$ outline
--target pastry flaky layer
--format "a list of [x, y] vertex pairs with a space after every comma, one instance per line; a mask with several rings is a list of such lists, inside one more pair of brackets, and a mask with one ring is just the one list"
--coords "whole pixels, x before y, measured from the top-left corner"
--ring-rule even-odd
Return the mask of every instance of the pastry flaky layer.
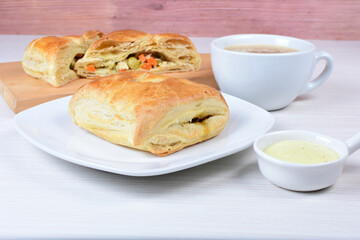
[[152, 34], [134, 30], [121, 30], [105, 35], [91, 46], [86, 53], [84, 57], [75, 64], [75, 68], [78, 74], [83, 77], [104, 76], [124, 71], [136, 71], [140, 70], [161, 73], [165, 72], [184, 71], [192, 71], [200, 69], [201, 62], [201, 58], [192, 42], [187, 37], [174, 33]]
[[84, 34], [79, 36], [64, 36], [60, 37], [54, 36], [48, 36], [33, 40], [26, 49], [22, 63], [24, 71], [30, 76], [41, 79], [53, 86], [56, 87], [62, 86], [71, 81], [78, 78], [78, 76], [74, 70], [75, 62], [84, 55], [87, 49], [96, 41], [100, 39], [103, 35], [100, 31], [89, 31]]
[[221, 93], [209, 86], [197, 83], [184, 79], [179, 79], [147, 72], [138, 72], [140, 71], [112, 75], [105, 77], [101, 77], [81, 87], [73, 96], [69, 105], [69, 112], [75, 124], [100, 137], [113, 143], [150, 152], [159, 156], [165, 156], [180, 150], [187, 146], [198, 143], [213, 137], [220, 133], [225, 126], [229, 118], [229, 109]]

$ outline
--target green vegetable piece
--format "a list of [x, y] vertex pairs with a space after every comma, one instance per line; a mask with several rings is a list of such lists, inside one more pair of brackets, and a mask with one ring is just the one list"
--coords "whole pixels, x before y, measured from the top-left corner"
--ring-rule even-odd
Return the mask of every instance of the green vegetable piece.
[[160, 58], [156, 58], [157, 64], [158, 65], [162, 63], [164, 61]]
[[140, 60], [134, 57], [131, 57], [127, 59], [127, 64], [130, 69], [137, 69], [139, 68], [141, 64]]
[[71, 61], [70, 68], [72, 70], [74, 70], [75, 65], [75, 61], [73, 61], [72, 63]]

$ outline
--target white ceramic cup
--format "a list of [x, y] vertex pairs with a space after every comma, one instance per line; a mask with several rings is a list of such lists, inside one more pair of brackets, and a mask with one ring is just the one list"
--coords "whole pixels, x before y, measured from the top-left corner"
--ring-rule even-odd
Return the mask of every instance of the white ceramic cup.
[[[277, 110], [285, 107], [293, 101], [298, 96], [309, 92], [320, 86], [330, 75], [333, 69], [333, 60], [330, 54], [322, 51], [316, 51], [315, 46], [310, 42], [303, 40], [286, 36], [259, 34], [241, 34], [218, 38], [212, 41], [211, 46], [211, 62], [215, 78], [221, 90], [226, 93], [233, 95], [259, 106], [267, 110]], [[256, 44], [275, 45], [289, 47], [298, 50], [298, 52], [266, 54], [237, 52], [224, 49], [226, 47], [242, 44]], [[326, 60], [326, 67], [318, 77], [311, 81], [312, 75], [319, 60]]]

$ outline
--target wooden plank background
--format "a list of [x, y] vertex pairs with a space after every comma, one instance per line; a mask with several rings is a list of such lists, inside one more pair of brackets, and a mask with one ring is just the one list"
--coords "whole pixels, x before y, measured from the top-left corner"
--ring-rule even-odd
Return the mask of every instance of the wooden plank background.
[[132, 1], [118, 0], [81, 0], [77, 1], [67, 0], [0, 0], [0, 34], [42, 34], [46, 35], [61, 34], [78, 34], [90, 29], [97, 29], [107, 33], [115, 30], [129, 28], [152, 32], [175, 32], [189, 36], [203, 36], [213, 37], [231, 34], [248, 33], [261, 33], [278, 34], [310, 39], [322, 39], [353, 40], [360, 39], [360, 0], [261, 0], [257, 1], [245, 0], [185, 0], [181, 1], [175, 0]]

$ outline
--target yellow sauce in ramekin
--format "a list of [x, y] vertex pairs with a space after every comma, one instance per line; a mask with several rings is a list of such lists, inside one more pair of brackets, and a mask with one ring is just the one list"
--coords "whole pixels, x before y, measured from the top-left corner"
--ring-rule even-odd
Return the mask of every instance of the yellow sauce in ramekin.
[[264, 152], [269, 155], [280, 160], [294, 163], [307, 164], [313, 164], [324, 163], [335, 160], [339, 159], [339, 155], [333, 150], [325, 146], [317, 144], [312, 142], [297, 140], [286, 140], [284, 141], [280, 141], [273, 144], [264, 149]]

